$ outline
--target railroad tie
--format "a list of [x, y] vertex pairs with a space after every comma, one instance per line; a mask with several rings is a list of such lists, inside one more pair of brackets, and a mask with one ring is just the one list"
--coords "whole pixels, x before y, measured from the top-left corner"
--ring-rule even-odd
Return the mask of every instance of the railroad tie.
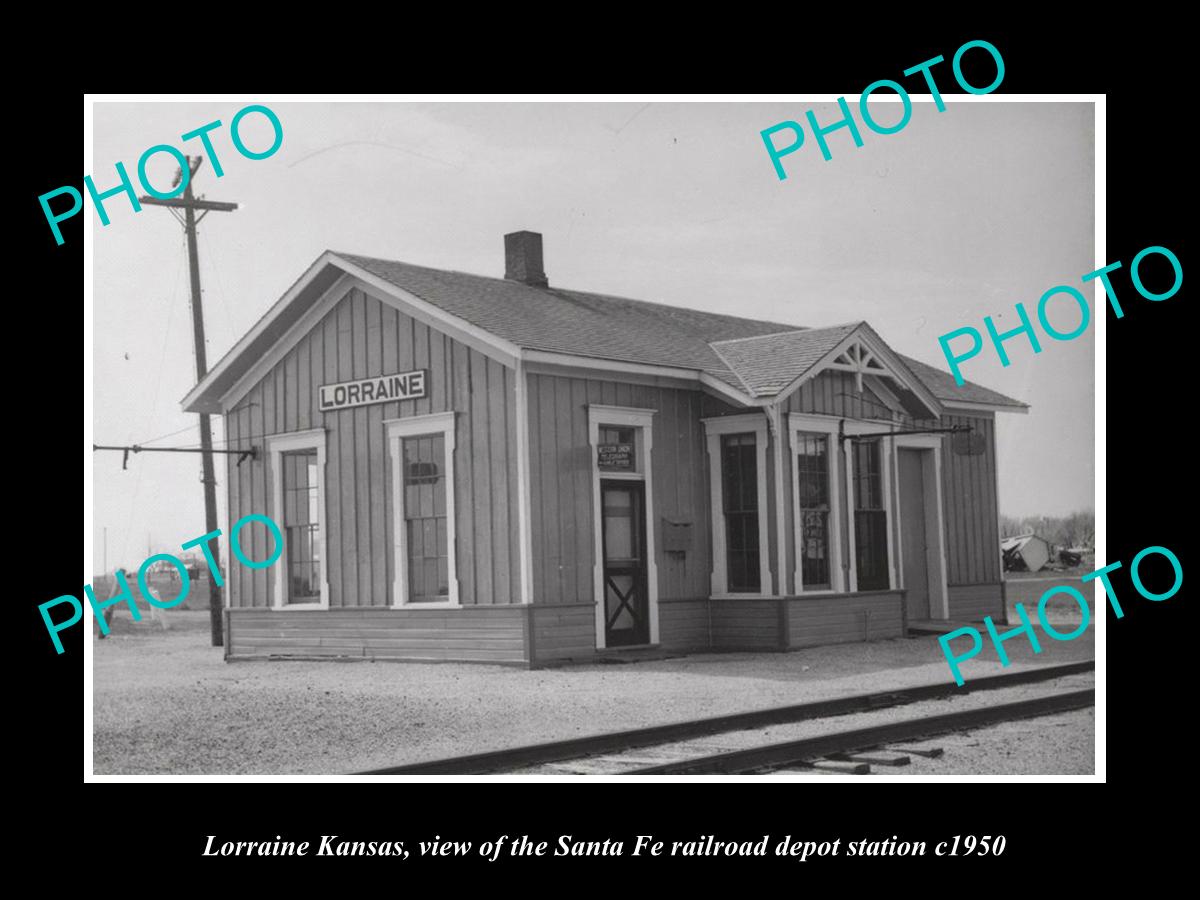
[[794, 765], [802, 767], [834, 772], [842, 774], [867, 775], [871, 773], [870, 765], [864, 762], [851, 762], [829, 759], [812, 761], [798, 761]]
[[[911, 758], [906, 755], [900, 755], [888, 757], [873, 756], [855, 753], [830, 754], [829, 759], [839, 761], [857, 762], [892, 767], [906, 766], [911, 764]], [[895, 752], [886, 749], [882, 752]]]

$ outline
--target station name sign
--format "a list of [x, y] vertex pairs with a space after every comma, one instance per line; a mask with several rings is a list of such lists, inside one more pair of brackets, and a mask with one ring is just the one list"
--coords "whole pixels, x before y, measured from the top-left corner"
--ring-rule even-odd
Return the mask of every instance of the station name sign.
[[319, 386], [319, 408], [323, 412], [372, 404], [421, 398], [427, 396], [427, 370], [422, 369], [398, 374]]

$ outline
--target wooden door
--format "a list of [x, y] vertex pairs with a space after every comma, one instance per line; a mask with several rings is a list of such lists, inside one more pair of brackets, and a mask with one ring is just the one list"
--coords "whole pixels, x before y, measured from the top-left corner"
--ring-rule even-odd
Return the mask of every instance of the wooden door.
[[639, 481], [601, 480], [605, 643], [607, 647], [629, 646], [649, 643], [649, 604], [647, 592], [646, 526], [644, 485]]

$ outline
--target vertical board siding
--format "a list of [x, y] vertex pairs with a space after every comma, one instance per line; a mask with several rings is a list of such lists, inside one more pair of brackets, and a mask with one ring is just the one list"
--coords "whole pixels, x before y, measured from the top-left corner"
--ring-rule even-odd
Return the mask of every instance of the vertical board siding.
[[856, 378], [852, 373], [826, 370], [804, 384], [790, 395], [785, 406], [785, 412], [809, 413], [837, 416], [849, 419], [869, 419], [890, 418], [886, 404], [866, 386], [861, 394], [856, 390]]
[[940, 422], [940, 427], [969, 426], [984, 438], [984, 453], [975, 456], [959, 455], [954, 452], [952, 435], [945, 436], [942, 443], [942, 466], [943, 514], [946, 520], [947, 536], [947, 578], [950, 585], [997, 584], [1000, 580], [999, 546], [994, 417], [946, 415]]
[[[457, 553], [460, 598], [463, 605], [473, 605], [477, 602], [475, 568], [475, 535], [473, 525], [469, 527], [458, 527]], [[457, 344], [451, 348], [451, 372], [450, 377], [453, 402], [456, 409], [470, 410], [473, 385], [470, 370], [470, 351], [468, 347]], [[473, 452], [471, 423], [467, 417], [457, 417], [456, 422], [456, 454], [459, 460], [470, 460]], [[474, 466], [466, 465], [457, 473], [456, 486], [466, 496], [474, 496]], [[464, 509], [456, 496], [456, 514], [470, 515]]]
[[[588, 426], [588, 404], [654, 409], [651, 462], [655, 508], [647, 511], [647, 525], [655, 534], [659, 600], [708, 596], [710, 573], [709, 509], [706, 450], [701, 415], [708, 398], [689, 390], [538, 373], [528, 375], [530, 446], [531, 527], [534, 552], [534, 603], [593, 603], [594, 530], [593, 471]], [[692, 547], [684, 553], [665, 553], [662, 542], [662, 517], [692, 523]]]
[[[224, 534], [236, 520], [235, 511], [239, 508], [240, 470], [237, 464], [237, 457], [228, 453], [225, 457], [226, 464], [227, 504], [227, 521], [218, 525]], [[226, 594], [225, 602], [227, 606], [241, 606], [242, 589], [234, 564], [231, 550], [226, 552], [223, 547], [220, 562], [225, 570]], [[224, 419], [224, 429], [227, 447], [234, 448], [241, 446], [239, 415], [230, 415]], [[226, 534], [226, 546], [228, 546], [228, 534]]]
[[[344, 594], [342, 582], [343, 565], [342, 544], [342, 508], [340, 483], [344, 476], [338, 435], [336, 414], [325, 414], [318, 411], [314, 420], [314, 428], [326, 420], [325, 427], [334, 431], [327, 435], [327, 456], [325, 483], [327, 530], [326, 547], [328, 552], [327, 571], [331, 607], [342, 607]], [[319, 409], [319, 384], [339, 381], [337, 311], [335, 310], [325, 317], [315, 330], [323, 333], [324, 357], [321, 377], [313, 387], [315, 408]]]
[[[351, 289], [225, 417], [230, 447], [264, 449], [264, 436], [324, 427], [327, 432], [325, 477], [327, 568], [331, 607], [390, 607], [395, 575], [391, 460], [383, 422], [388, 419], [448, 411], [456, 411], [455, 503], [460, 601], [465, 607], [520, 603], [516, 507], [515, 381], [513, 371], [357, 289]], [[429, 369], [427, 397], [321, 413], [318, 394], [320, 385], [422, 368]], [[238, 466], [232, 455], [228, 464], [230, 524], [250, 513], [265, 513], [280, 522], [281, 515], [273, 506], [269, 466], [263, 454]], [[229, 565], [230, 601], [233, 608], [269, 608], [278, 566], [253, 571], [235, 562]], [[243, 531], [247, 553], [255, 560], [269, 554], [267, 530], [254, 524]], [[307, 612], [317, 624], [323, 614]]]
[[[251, 410], [252, 434], [265, 435], [267, 427], [265, 415], [274, 411], [265, 407], [271, 392], [261, 385], [252, 393]], [[269, 602], [271, 583], [272, 567], [252, 570], [250, 582], [255, 606], [267, 606]], [[251, 491], [252, 509], [259, 510], [268, 508], [268, 492], [265, 478], [254, 478]], [[253, 534], [251, 558], [257, 560], [265, 559], [266, 530], [257, 523], [246, 530]]]

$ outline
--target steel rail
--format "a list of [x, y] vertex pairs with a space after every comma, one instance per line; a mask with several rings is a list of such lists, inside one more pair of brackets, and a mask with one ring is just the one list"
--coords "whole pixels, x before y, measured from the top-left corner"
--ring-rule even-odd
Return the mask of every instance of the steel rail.
[[1044, 716], [1094, 706], [1094, 689], [1061, 693], [1021, 701], [908, 720], [710, 755], [639, 768], [620, 773], [626, 775], [659, 775], [736, 774], [791, 765], [835, 754], [871, 749], [891, 743], [916, 740], [956, 731], [971, 730], [1017, 719]]
[[961, 687], [946, 682], [837, 698], [588, 736], [462, 756], [431, 760], [354, 773], [363, 775], [452, 774], [482, 774], [684, 740], [724, 732], [751, 729], [812, 719], [845, 715], [928, 700], [1049, 680], [1094, 670], [1094, 659], [1061, 665], [1035, 667], [1010, 673], [974, 678]]

